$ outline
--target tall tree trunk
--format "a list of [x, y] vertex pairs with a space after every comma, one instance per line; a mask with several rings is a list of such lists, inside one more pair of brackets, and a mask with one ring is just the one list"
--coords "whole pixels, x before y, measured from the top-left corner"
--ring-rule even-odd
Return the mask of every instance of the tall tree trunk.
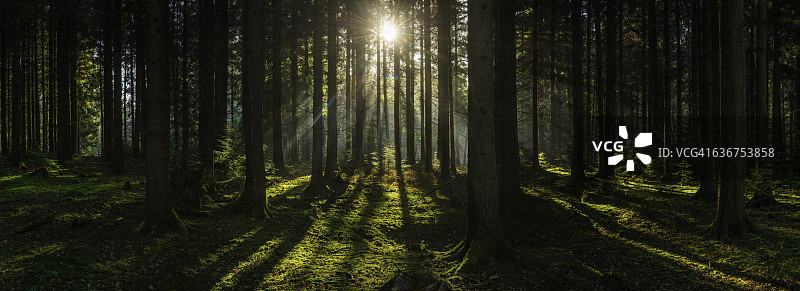
[[[606, 14], [607, 20], [605, 32], [606, 34], [606, 70], [604, 104], [605, 108], [604, 121], [604, 136], [605, 140], [609, 140], [618, 138], [618, 129], [616, 121], [616, 52], [617, 48], [616, 33], [617, 33], [616, 0], [608, 0]], [[614, 177], [614, 167], [601, 167], [600, 177]], [[600, 164], [607, 164], [607, 161], [601, 156]]]
[[278, 175], [283, 176], [288, 176], [289, 174], [284, 161], [282, 119], [282, 87], [283, 83], [282, 70], [282, 62], [283, 58], [281, 53], [282, 49], [281, 36], [281, 23], [282, 13], [280, 8], [279, 1], [272, 1], [273, 8], [272, 27], [273, 38], [272, 61], [272, 141], [273, 164]]
[[353, 15], [353, 0], [345, 0], [345, 11], [346, 15], [345, 24], [346, 25], [345, 30], [345, 82], [345, 122], [344, 121], [345, 132], [344, 136], [345, 142], [345, 161], [352, 156], [352, 134], [351, 111], [352, 90], [351, 86], [352, 82], [351, 73], [352, 49], [353, 27], [353, 23], [352, 19]]
[[[114, 106], [113, 75], [113, 30], [112, 1], [103, 1], [103, 16], [104, 19], [102, 57], [103, 83], [102, 92], [103, 96], [102, 131], [102, 154], [106, 161], [113, 161], [114, 147], [113, 129], [114, 125], [114, 114], [113, 110]], [[65, 87], [63, 93], [68, 92], [68, 87]], [[63, 92], [59, 87], [59, 95]], [[66, 45], [66, 39], [64, 42], [62, 45]], [[58, 84], [61, 85], [60, 79]], [[64, 62], [64, 66], [68, 65]], [[60, 50], [61, 53], [66, 53], [64, 52]]]
[[431, 0], [423, 0], [423, 7], [424, 11], [423, 22], [423, 35], [424, 69], [425, 80], [424, 84], [425, 102], [424, 110], [425, 122], [424, 139], [425, 143], [424, 150], [426, 158], [424, 168], [426, 172], [432, 172], [433, 168], [432, 164], [433, 160], [432, 139], [432, 84], [431, 79], [432, 75], [431, 44], [431, 9], [430, 5]]
[[[755, 99], [755, 122], [756, 126], [755, 131], [754, 146], [758, 148], [766, 147], [768, 143], [768, 124], [769, 118], [768, 113], [768, 73], [767, 68], [768, 64], [767, 55], [767, 0], [756, 0], [756, 46]], [[756, 159], [756, 163], [759, 165], [762, 159]]]
[[136, 38], [135, 53], [135, 105], [135, 118], [132, 146], [132, 151], [134, 156], [139, 156], [141, 151], [140, 146], [141, 142], [144, 138], [143, 129], [143, 109], [142, 105], [145, 101], [146, 91], [146, 79], [145, 74], [146, 52], [147, 46], [146, 42], [147, 36], [147, 25], [145, 22], [145, 14], [146, 8], [142, 0], [136, 2], [135, 27]]
[[[12, 42], [10, 30], [9, 11], [8, 6], [4, 6], [0, 7], [0, 14], [3, 16], [0, 19], [0, 34], [2, 37], [2, 42], [0, 42], [0, 154], [3, 156], [9, 156], [9, 130], [7, 122], [9, 102], [8, 101], [9, 90], [7, 81], [9, 74], [7, 73], [8, 69], [9, 57], [8, 49], [10, 40]], [[53, 67], [51, 62], [51, 69]]]
[[401, 105], [400, 107], [401, 99], [401, 78], [402, 70], [400, 62], [400, 43], [396, 43], [391, 47], [393, 48], [394, 70], [394, 95], [393, 106], [394, 104], [393, 113], [394, 136], [395, 170], [397, 181], [403, 181], [402, 170], [401, 124]]
[[190, 129], [190, 93], [188, 84], [189, 80], [188, 76], [189, 72], [189, 64], [191, 61], [189, 57], [190, 46], [189, 41], [190, 36], [189, 29], [189, 18], [190, 20], [188, 5], [183, 5], [181, 26], [182, 32], [182, 60], [181, 64], [182, 68], [181, 85], [181, 93], [180, 108], [182, 109], [180, 113], [181, 116], [174, 116], [180, 120], [181, 134], [181, 155], [181, 165], [186, 165], [188, 160], [189, 151]]
[[[407, 157], [406, 161], [408, 165], [412, 165], [416, 164], [415, 142], [415, 126], [414, 93], [414, 64], [413, 59], [414, 37], [414, 30], [413, 23], [409, 23], [410, 34], [405, 43], [405, 51], [404, 55], [406, 70], [405, 114], [406, 128], [406, 137]], [[406, 9], [410, 9], [410, 7], [406, 5]]]
[[473, 236], [467, 238], [469, 248], [462, 263], [458, 268], [458, 272], [474, 272], [484, 269], [486, 265], [495, 260], [502, 247], [502, 238], [499, 227], [499, 198], [497, 164], [495, 163], [494, 118], [494, 106], [495, 78], [493, 70], [494, 45], [492, 40], [493, 30], [493, 5], [496, 1], [488, 0], [469, 0], [468, 5], [468, 85], [468, 134], [470, 148], [468, 156], [469, 190], [468, 213], [470, 217], [468, 226]]
[[[719, 77], [720, 72], [719, 61], [719, 12], [718, 1], [704, 1], [701, 8], [702, 18], [701, 68], [700, 79], [702, 89], [699, 112], [700, 118], [700, 127], [701, 147], [710, 148], [717, 146], [716, 140], [719, 133], [716, 127], [719, 117], [718, 103], [720, 98]], [[719, 192], [718, 175], [719, 170], [716, 159], [708, 158], [701, 160], [700, 186], [693, 198], [709, 203], [716, 201]]]
[[328, 108], [327, 112], [328, 116], [327, 133], [328, 134], [325, 173], [325, 178], [332, 182], [338, 175], [338, 99], [338, 83], [337, 79], [338, 69], [338, 28], [336, 15], [339, 7], [338, 0], [328, 0], [328, 36], [327, 40], [328, 56], [328, 74], [327, 78]]
[[[773, 41], [772, 54], [773, 61], [772, 66], [772, 92], [772, 145], [775, 149], [775, 152], [782, 153], [786, 151], [783, 119], [781, 86], [780, 57], [781, 49], [778, 31], [780, 26], [778, 20], [780, 11], [778, 7], [773, 7], [773, 26], [772, 37]], [[777, 3], [773, 3], [773, 5], [777, 5]]]
[[[720, 31], [721, 79], [721, 95], [725, 96], [725, 101], [721, 103], [722, 123], [721, 146], [725, 148], [740, 148], [745, 146], [745, 81], [744, 30], [743, 20], [744, 16], [742, 0], [722, 0], [720, 6]], [[753, 231], [753, 226], [745, 211], [744, 193], [745, 173], [745, 164], [742, 159], [734, 158], [722, 159], [721, 172], [721, 184], [716, 218], [711, 227], [715, 236], [722, 238], [742, 235]]]
[[[672, 41], [670, 31], [671, 31], [669, 23], [671, 16], [670, 7], [671, 9], [672, 2], [664, 2], [663, 37], [663, 56], [664, 60], [663, 75], [663, 85], [662, 89], [663, 95], [662, 103], [659, 103], [663, 111], [663, 141], [664, 147], [669, 147], [671, 144], [672, 135], [671, 131], [672, 127], [671, 120], [672, 112], [671, 114], [672, 95], [671, 91], [672, 81], [671, 43]], [[665, 164], [664, 167], [665, 173], [672, 172], [672, 159], [668, 157], [663, 160]]]
[[649, 58], [648, 67], [649, 73], [648, 81], [650, 84], [648, 92], [651, 97], [650, 102], [650, 111], [652, 118], [650, 129], [654, 134], [653, 138], [656, 147], [665, 147], [664, 140], [664, 120], [665, 120], [663, 103], [663, 87], [661, 83], [664, 79], [659, 77], [660, 65], [658, 61], [657, 23], [657, 13], [655, 1], [648, 1], [648, 60]]
[[571, 177], [576, 180], [582, 180], [584, 177], [584, 166], [583, 155], [584, 149], [583, 106], [584, 101], [582, 68], [583, 42], [582, 16], [581, 11], [582, 0], [572, 0], [571, 6], [572, 38], [572, 63], [571, 74], [573, 105], [573, 142], [572, 146], [573, 150], [571, 160]]
[[378, 172], [382, 174], [383, 168], [383, 144], [384, 139], [382, 134], [381, 121], [381, 81], [386, 73], [385, 64], [385, 56], [383, 62], [383, 68], [381, 65], [381, 52], [382, 48], [381, 43], [381, 38], [380, 36], [376, 38], [376, 105], [375, 109], [376, 115], [376, 127], [375, 131], [376, 147], [375, 149], [378, 161]]
[[244, 0], [242, 27], [243, 46], [242, 57], [242, 117], [243, 133], [245, 141], [246, 169], [246, 174], [244, 191], [238, 199], [237, 205], [244, 214], [256, 219], [265, 219], [268, 215], [268, 203], [266, 199], [265, 186], [266, 182], [264, 166], [262, 116], [263, 97], [265, 73], [265, 35], [265, 4], [259, 0]]
[[198, 135], [199, 155], [202, 168], [202, 176], [203, 184], [207, 192], [212, 196], [216, 194], [216, 188], [213, 169], [214, 157], [213, 152], [215, 148], [216, 140], [214, 133], [214, 105], [215, 101], [214, 90], [214, 9], [213, 0], [200, 0], [199, 5], [199, 33], [198, 42], [199, 47], [198, 56], [198, 82], [199, 96]]
[[676, 48], [676, 71], [675, 75], [676, 81], [676, 94], [675, 135], [675, 140], [677, 144], [682, 145], [684, 144], [684, 138], [683, 117], [684, 113], [683, 104], [683, 56], [682, 33], [683, 24], [682, 21], [682, 8], [680, 0], [676, 6], [675, 36]]
[[438, 13], [438, 90], [439, 97], [438, 106], [438, 119], [439, 123], [438, 130], [438, 154], [440, 162], [440, 180], [449, 180], [451, 175], [450, 168], [449, 125], [448, 127], [451, 93], [450, 89], [451, 77], [451, 20], [452, 0], [439, 0]]
[[[112, 158], [112, 165], [114, 172], [121, 173], [125, 170], [124, 161], [124, 150], [122, 105], [123, 101], [122, 88], [122, 37], [121, 28], [122, 24], [121, 19], [121, 0], [113, 0], [113, 22], [112, 26], [114, 36], [112, 37], [113, 53], [114, 86], [113, 89], [113, 113], [112, 128], [111, 132], [112, 136], [113, 151]], [[73, 116], [75, 123], [77, 123], [77, 116]], [[73, 106], [77, 106], [77, 102], [73, 102]], [[73, 79], [77, 77], [73, 76]]]
[[[221, 145], [221, 141], [227, 137], [227, 102], [228, 63], [228, 0], [215, 0], [214, 9], [214, 66], [214, 110], [213, 117], [215, 140], [215, 150], [222, 150]], [[188, 83], [188, 80], [183, 81]]]
[[168, 232], [185, 233], [186, 229], [173, 210], [171, 202], [172, 198], [169, 177], [169, 144], [168, 105], [169, 87], [166, 52], [168, 24], [168, 9], [167, 0], [144, 0], [146, 4], [146, 18], [148, 39], [147, 46], [148, 88], [144, 106], [147, 124], [144, 128], [147, 137], [145, 147], [147, 151], [146, 160], [146, 177], [147, 181], [143, 217], [136, 230], [147, 233], [161, 233]]
[[313, 123], [312, 128], [313, 132], [312, 141], [312, 159], [311, 179], [310, 183], [302, 193], [307, 196], [318, 195], [323, 185], [323, 163], [322, 165], [324, 136], [323, 131], [323, 85], [323, 70], [322, 53], [324, 29], [324, 22], [323, 5], [321, 0], [315, 0], [312, 20], [313, 34], [313, 86], [312, 109]]
[[532, 169], [535, 171], [539, 171], [541, 167], [539, 163], [539, 151], [540, 153], [539, 136], [540, 132], [539, 125], [539, 66], [538, 68], [540, 54], [539, 49], [539, 28], [541, 24], [541, 20], [539, 17], [539, 6], [534, 6], [533, 17], [533, 26], [531, 38], [531, 64], [529, 70], [531, 77], [531, 96], [532, 100], [531, 113], [531, 149], [532, 155], [531, 159], [532, 163]]
[[555, 0], [550, 0], [549, 11], [549, 23], [548, 32], [550, 41], [549, 54], [549, 95], [550, 99], [549, 130], [549, 137], [550, 137], [548, 145], [547, 158], [551, 162], [555, 160], [558, 143], [557, 128], [557, 119], [559, 115], [558, 110], [559, 102], [557, 99], [555, 82], [556, 82], [555, 60], [556, 42], [556, 29]]
[[497, 164], [501, 212], [511, 214], [522, 198], [519, 177], [520, 169], [518, 136], [517, 127], [516, 46], [516, 0], [497, 1], [495, 19], [497, 19], [494, 44], [496, 49], [494, 56], [495, 60], [494, 71], [495, 80], [494, 93], [494, 117], [495, 145]]
[[[71, 140], [70, 134], [71, 128], [70, 113], [70, 80], [69, 61], [70, 57], [69, 49], [72, 35], [70, 29], [72, 23], [71, 16], [62, 11], [58, 16], [57, 46], [58, 90], [58, 106], [57, 111], [58, 134], [57, 159], [63, 163], [71, 158], [70, 146]], [[18, 143], [20, 136], [14, 137], [14, 133], [18, 134], [19, 127], [13, 124], [14, 120], [19, 113], [19, 102], [15, 107], [12, 103], [12, 158], [15, 157], [14, 143]], [[13, 95], [19, 90], [21, 95], [21, 88], [15, 88], [21, 84], [13, 83], [15, 87], [12, 92]], [[110, 62], [106, 62], [105, 70], [110, 70]], [[14, 69], [14, 80], [18, 80], [17, 75], [17, 69]], [[12, 56], [13, 65], [18, 65], [17, 60]], [[106, 83], [110, 89], [110, 77]], [[12, 96], [12, 100], [16, 102], [17, 97]], [[110, 120], [103, 126], [110, 126]], [[67, 3], [61, 2], [62, 5], [68, 5]], [[61, 6], [60, 9], [65, 9], [65, 6]], [[109, 48], [111, 43], [106, 43]], [[107, 96], [110, 96], [110, 92], [107, 92]], [[11, 82], [22, 82], [20, 80]], [[109, 114], [107, 109], [105, 114]], [[110, 57], [110, 54], [105, 57]]]
[[[355, 87], [356, 115], [355, 129], [353, 145], [354, 155], [353, 154], [354, 166], [354, 170], [359, 170], [363, 168], [364, 160], [364, 131], [366, 115], [365, 77], [365, 53], [366, 41], [364, 37], [366, 34], [363, 29], [356, 28], [354, 31], [355, 53], [355, 73], [353, 82]], [[364, 19], [367, 14], [364, 1], [355, 0], [355, 15], [354, 19]]]
[[301, 5], [296, 2], [292, 9], [292, 23], [290, 41], [290, 54], [291, 64], [290, 68], [291, 96], [291, 122], [289, 136], [289, 163], [299, 163], [299, 148], [297, 131], [298, 127], [297, 109], [298, 95], [300, 94], [298, 70], [298, 51], [299, 27], [302, 23], [299, 12]]

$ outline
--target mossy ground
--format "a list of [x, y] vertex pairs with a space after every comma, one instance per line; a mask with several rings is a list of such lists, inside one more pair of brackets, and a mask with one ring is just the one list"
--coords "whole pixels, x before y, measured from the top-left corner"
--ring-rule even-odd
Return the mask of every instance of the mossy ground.
[[[399, 273], [415, 274], [421, 287], [442, 279], [457, 289], [629, 288], [644, 289], [800, 289], [800, 183], [783, 177], [776, 190], [779, 206], [747, 211], [760, 228], [761, 232], [731, 241], [721, 242], [704, 237], [704, 230], [713, 220], [714, 206], [689, 199], [696, 187], [646, 182], [640, 179], [624, 176], [613, 182], [589, 181], [576, 189], [563, 169], [553, 167], [525, 181], [525, 190], [531, 197], [514, 223], [506, 227], [507, 241], [518, 253], [514, 260], [487, 266], [485, 272], [468, 275], [447, 273], [459, 263], [437, 258], [434, 251], [445, 251], [459, 242], [466, 233], [466, 187], [464, 178], [456, 178], [450, 185], [437, 185], [434, 178], [408, 169], [402, 186], [387, 177], [361, 176], [344, 177], [348, 185], [309, 202], [298, 198], [309, 176], [287, 179], [271, 177], [268, 196], [276, 214], [266, 221], [255, 221], [225, 210], [223, 201], [203, 206], [212, 215], [202, 218], [182, 217], [189, 231], [185, 236], [149, 236], [133, 233], [142, 209], [144, 182], [140, 164], [132, 162], [126, 175], [109, 175], [100, 162], [87, 157], [60, 167], [41, 156], [26, 165], [28, 170], [3, 166], [0, 174], [0, 289], [266, 289], [283, 290], [306, 289], [377, 289]], [[242, 182], [235, 179], [221, 184], [223, 199], [234, 199]], [[30, 169], [47, 168], [49, 175], [32, 175]], [[302, 166], [292, 171], [303, 173]]]

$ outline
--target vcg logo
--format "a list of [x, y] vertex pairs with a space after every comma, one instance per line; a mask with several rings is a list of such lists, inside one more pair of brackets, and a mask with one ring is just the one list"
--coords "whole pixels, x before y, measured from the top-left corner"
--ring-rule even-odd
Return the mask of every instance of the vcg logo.
[[[616, 165], [624, 159], [624, 155], [621, 153], [624, 149], [623, 145], [623, 141], [600, 141], [602, 142], [593, 141], [592, 143], [596, 152], [599, 152], [601, 149], [607, 152], [619, 152], [620, 154], [608, 157], [608, 165]], [[649, 146], [652, 144], [652, 133], [639, 133], [634, 141], [634, 148], [641, 148]], [[650, 164], [652, 160], [649, 155], [641, 153], [636, 153], [636, 157], [645, 165]], [[628, 139], [628, 135], [626, 126], [619, 126], [619, 136], [626, 141]], [[626, 171], [634, 171], [634, 160], [626, 160]]]

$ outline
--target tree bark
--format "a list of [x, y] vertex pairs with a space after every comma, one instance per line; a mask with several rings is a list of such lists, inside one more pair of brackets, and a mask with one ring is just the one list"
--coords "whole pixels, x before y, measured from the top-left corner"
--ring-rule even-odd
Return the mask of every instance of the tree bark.
[[531, 160], [532, 164], [531, 168], [535, 171], [541, 170], [541, 167], [539, 163], [539, 151], [540, 153], [539, 136], [540, 132], [539, 127], [539, 66], [539, 28], [541, 24], [541, 20], [539, 17], [538, 7], [535, 7], [533, 13], [533, 26], [531, 38], [531, 65], [529, 71], [531, 75], [531, 96], [532, 100], [531, 113], [531, 149], [532, 155]]
[[[125, 170], [124, 159], [123, 120], [122, 111], [123, 96], [122, 75], [122, 37], [121, 28], [122, 24], [121, 19], [121, 0], [113, 0], [113, 10], [112, 14], [113, 20], [112, 27], [114, 36], [112, 37], [113, 53], [114, 87], [113, 85], [113, 116], [111, 134], [113, 148], [112, 161], [112, 166], [115, 173], [121, 173]], [[75, 119], [73, 126], [77, 124], [77, 116], [73, 116]], [[73, 138], [77, 139], [77, 132], [76, 132]], [[77, 102], [73, 102], [73, 106], [77, 106]], [[77, 113], [77, 110], [72, 111]]]
[[[366, 41], [364, 38], [365, 33], [363, 29], [354, 28], [355, 64], [355, 69], [354, 80], [356, 108], [355, 114], [356, 116], [354, 139], [353, 144], [353, 150], [354, 170], [359, 170], [363, 168], [364, 160], [364, 131], [366, 115], [365, 77], [365, 51]], [[363, 1], [355, 0], [355, 19], [364, 19], [367, 13]]]
[[284, 161], [282, 119], [283, 114], [282, 105], [282, 87], [283, 83], [282, 70], [282, 56], [281, 29], [282, 25], [280, 21], [282, 17], [279, 1], [272, 1], [273, 8], [272, 27], [273, 40], [272, 59], [272, 143], [273, 165], [276, 169], [276, 173], [281, 176], [288, 176], [289, 174]]
[[[414, 63], [413, 59], [414, 37], [414, 28], [413, 23], [409, 23], [410, 35], [405, 41], [405, 51], [404, 55], [406, 70], [405, 114], [406, 128], [406, 146], [407, 150], [406, 155], [406, 162], [408, 165], [412, 165], [416, 164], [415, 142], [415, 117], [416, 115], [414, 107]], [[406, 9], [410, 9], [410, 7], [406, 5]]]
[[[745, 146], [745, 86], [744, 23], [743, 0], [722, 0], [720, 6], [720, 35], [721, 77], [721, 96], [726, 96], [725, 101], [721, 103], [722, 123], [721, 146], [725, 148], [739, 148]], [[721, 172], [721, 184], [716, 218], [711, 227], [713, 234], [718, 238], [724, 239], [728, 237], [737, 236], [752, 232], [754, 228], [745, 211], [744, 193], [745, 173], [745, 164], [743, 160], [738, 158], [728, 158], [722, 159]]]
[[442, 180], [449, 180], [451, 175], [450, 170], [450, 165], [449, 126], [448, 127], [451, 93], [450, 89], [451, 77], [451, 28], [452, 0], [439, 0], [438, 23], [438, 92], [439, 96], [438, 107], [438, 155], [440, 163], [440, 174], [439, 178]]
[[[604, 103], [605, 105], [604, 124], [605, 140], [612, 140], [618, 138], [618, 129], [616, 121], [616, 52], [617, 48], [616, 35], [617, 31], [616, 0], [608, 0], [606, 14], [607, 20], [605, 32], [606, 34], [606, 70]], [[601, 168], [600, 177], [614, 177], [614, 168], [607, 166]], [[607, 161], [601, 156], [600, 164], [607, 165]]]
[[323, 116], [323, 70], [322, 53], [324, 29], [323, 20], [324, 22], [323, 5], [321, 0], [315, 0], [312, 20], [313, 34], [313, 85], [312, 108], [313, 119], [312, 132], [312, 159], [311, 179], [310, 183], [302, 193], [306, 196], [312, 196], [319, 195], [323, 185], [323, 163], [322, 165], [324, 137], [323, 128], [324, 121]]
[[581, 12], [582, 0], [572, 0], [571, 6], [572, 36], [572, 63], [571, 74], [573, 105], [573, 148], [571, 164], [571, 177], [576, 180], [582, 180], [584, 177], [584, 163], [583, 159], [584, 145], [583, 123], [584, 115], [583, 106], [584, 101], [582, 68], [583, 42], [582, 16]]
[[[768, 64], [767, 55], [767, 0], [756, 0], [756, 49], [755, 96], [755, 125], [756, 123], [754, 143], [756, 148], [766, 147], [768, 143], [768, 124], [769, 118], [768, 113], [768, 73], [767, 68]], [[758, 165], [762, 159], [756, 159]]]
[[264, 219], [268, 217], [268, 204], [265, 191], [266, 181], [264, 167], [263, 140], [263, 116], [262, 111], [265, 74], [265, 12], [266, 8], [263, 2], [259, 0], [244, 0], [242, 24], [243, 49], [242, 53], [242, 123], [245, 142], [246, 174], [244, 191], [238, 199], [237, 206], [241, 212], [255, 219]]
[[[58, 18], [57, 44], [58, 94], [58, 110], [57, 114], [58, 132], [57, 158], [62, 164], [71, 159], [70, 145], [71, 141], [70, 133], [71, 129], [70, 111], [70, 73], [69, 66], [70, 44], [72, 35], [70, 29], [72, 22], [68, 13], [59, 13]], [[16, 155], [15, 152], [20, 152], [20, 129], [19, 125], [14, 125], [14, 119], [21, 119], [21, 113], [19, 107], [20, 103], [16, 103], [17, 105], [12, 104], [12, 161]], [[19, 97], [13, 96], [16, 94], [22, 94], [21, 79], [17, 77], [20, 74], [18, 60], [14, 58], [16, 55], [12, 57], [12, 69], [14, 73], [12, 77], [12, 84], [14, 87], [12, 93], [12, 102], [17, 102]], [[103, 70], [110, 70], [110, 58]], [[108, 119], [104, 126], [110, 126], [111, 122]], [[106, 92], [106, 96], [110, 97], [111, 92]], [[69, 5], [65, 2], [59, 3], [63, 5]], [[110, 82], [110, 78], [106, 82], [107, 86]], [[61, 9], [67, 9], [62, 5]], [[111, 43], [106, 43], [109, 47]], [[15, 142], [17, 148], [15, 151]], [[106, 89], [110, 88], [110, 84]], [[105, 114], [109, 114], [107, 110]], [[110, 54], [105, 57], [110, 57]]]
[[425, 140], [424, 150], [426, 158], [424, 168], [426, 172], [433, 172], [432, 127], [432, 84], [431, 79], [432, 75], [431, 44], [431, 0], [423, 0], [423, 7], [424, 11], [423, 22], [423, 31], [424, 39], [423, 43], [424, 59], [424, 69], [425, 81], [424, 85], [425, 113], [424, 112], [425, 119], [424, 142]]
[[214, 92], [214, 9], [213, 0], [200, 0], [199, 6], [198, 69], [199, 113], [198, 118], [199, 122], [198, 127], [199, 155], [202, 168], [202, 178], [204, 187], [209, 194], [213, 196], [216, 192], [216, 188], [213, 169], [214, 157], [213, 152], [215, 148], [216, 140], [214, 133], [214, 105], [215, 101]]
[[[719, 61], [719, 14], [718, 1], [704, 1], [701, 8], [702, 20], [701, 67], [700, 80], [702, 88], [699, 113], [700, 117], [700, 127], [701, 147], [706, 148], [711, 148], [717, 145], [715, 136], [719, 134], [715, 126], [719, 117], [718, 103], [720, 98], [719, 92], [719, 76], [720, 72]], [[718, 175], [719, 170], [716, 159], [706, 158], [701, 160], [700, 185], [693, 198], [709, 203], [716, 201], [719, 192]]]
[[328, 56], [328, 86], [327, 84], [328, 92], [328, 108], [327, 112], [328, 116], [327, 133], [328, 134], [325, 173], [326, 180], [333, 181], [338, 175], [338, 91], [338, 83], [337, 79], [338, 71], [338, 32], [338, 28], [336, 15], [339, 7], [338, 0], [328, 0], [328, 36], [327, 40]]
[[[214, 9], [214, 75], [214, 110], [213, 117], [215, 141], [215, 150], [222, 150], [221, 141], [227, 137], [227, 116], [228, 64], [228, 0], [215, 0]], [[188, 80], [183, 81], [188, 83]]]
[[[782, 89], [780, 65], [780, 58], [781, 48], [779, 37], [779, 24], [778, 20], [780, 11], [778, 7], [773, 7], [774, 15], [772, 16], [773, 22], [773, 26], [772, 37], [773, 41], [772, 54], [773, 61], [772, 66], [772, 121], [772, 144], [775, 149], [775, 152], [782, 153], [786, 151], [784, 130], [782, 104]], [[772, 4], [777, 6], [777, 3]]]
[[512, 0], [506, 1], [497, 1], [495, 8], [496, 12], [494, 19], [497, 20], [495, 31], [496, 36], [494, 40], [495, 50], [494, 74], [495, 78], [494, 95], [494, 109], [495, 153], [498, 171], [500, 202], [502, 213], [511, 214], [522, 198], [519, 177], [520, 170], [519, 147], [517, 128], [517, 124], [516, 49], [516, 1]]
[[502, 236], [499, 230], [499, 200], [498, 179], [494, 134], [494, 106], [495, 78], [493, 70], [494, 44], [492, 40], [493, 30], [493, 5], [496, 1], [488, 0], [468, 0], [468, 80], [468, 135], [470, 148], [469, 153], [468, 174], [469, 188], [468, 215], [473, 218], [468, 225], [473, 236], [467, 238], [469, 248], [457, 272], [475, 272], [485, 269], [488, 264], [495, 262], [502, 245]]
[[394, 95], [393, 106], [394, 104], [393, 113], [394, 136], [395, 170], [396, 178], [399, 182], [403, 180], [402, 167], [401, 126], [400, 124], [401, 108], [401, 78], [402, 70], [400, 62], [400, 44], [398, 39], [398, 43], [393, 44], [394, 74]]
[[143, 215], [137, 231], [147, 233], [185, 233], [186, 229], [175, 213], [172, 207], [169, 174], [169, 144], [168, 105], [169, 87], [166, 52], [168, 24], [167, 11], [168, 11], [167, 0], [145, 0], [147, 12], [146, 16], [148, 40], [147, 45], [148, 90], [144, 108], [147, 122], [145, 129], [147, 154], [146, 159], [146, 177], [147, 181]]

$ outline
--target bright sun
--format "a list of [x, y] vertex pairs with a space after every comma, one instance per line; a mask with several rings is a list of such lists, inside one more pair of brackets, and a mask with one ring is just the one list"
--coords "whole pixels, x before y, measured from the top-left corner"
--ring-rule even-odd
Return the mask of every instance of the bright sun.
[[386, 21], [381, 28], [381, 36], [384, 40], [392, 42], [396, 37], [397, 35], [397, 31], [396, 28], [393, 23]]

